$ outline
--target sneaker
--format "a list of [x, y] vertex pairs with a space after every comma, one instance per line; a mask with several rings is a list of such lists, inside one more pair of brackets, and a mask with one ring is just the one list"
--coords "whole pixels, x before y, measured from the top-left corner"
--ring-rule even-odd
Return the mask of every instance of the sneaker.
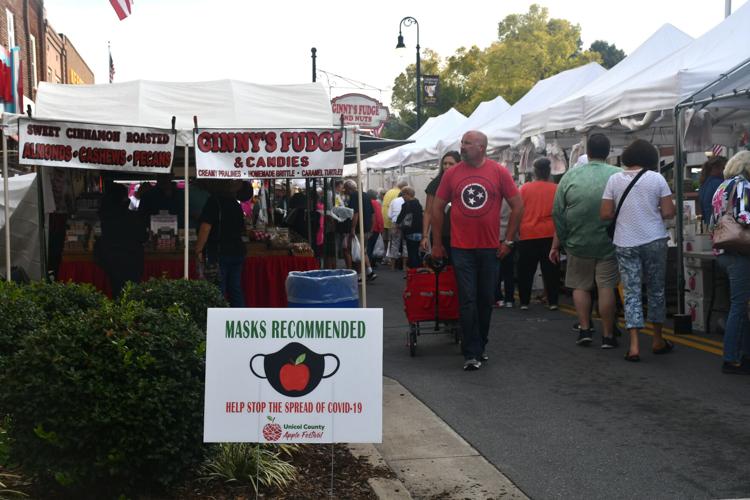
[[602, 339], [602, 343], [601, 348], [604, 349], [610, 349], [618, 347], [618, 342], [614, 336], [610, 337], [603, 337]]
[[514, 304], [515, 303], [506, 301], [504, 307], [507, 308], [513, 308], [514, 306]]
[[481, 362], [487, 362], [489, 359], [488, 355], [486, 354], [482, 354], [479, 358]]
[[520, 307], [520, 310], [525, 311], [529, 309], [529, 306], [527, 305], [523, 305], [523, 303]]
[[554, 304], [553, 305], [549, 305], [548, 308], [551, 311], [555, 311], [559, 309], [558, 305]]
[[746, 375], [750, 374], [750, 367], [745, 363], [740, 363], [739, 365], [729, 362], [724, 361], [722, 365], [721, 371], [725, 374], [742, 374]]
[[370, 282], [374, 281], [377, 277], [377, 274], [374, 272], [372, 272], [366, 276], [366, 280], [369, 282]]
[[466, 360], [463, 366], [463, 370], [466, 371], [474, 371], [478, 370], [481, 366], [481, 362], [473, 358]]
[[[578, 333], [580, 330], [580, 323], [576, 322], [572, 327], [573, 332]], [[593, 322], [590, 322], [590, 326], [591, 325], [589, 329], [592, 333], [595, 332], [595, 329], [593, 325]]]
[[502, 308], [506, 306], [505, 305], [504, 301], [500, 300], [499, 299], [496, 303], [495, 301], [494, 307], [498, 308]]
[[592, 333], [591, 329], [585, 330], [579, 330], [579, 335], [576, 344], [582, 346], [587, 346], [591, 344], [593, 339], [592, 338]]

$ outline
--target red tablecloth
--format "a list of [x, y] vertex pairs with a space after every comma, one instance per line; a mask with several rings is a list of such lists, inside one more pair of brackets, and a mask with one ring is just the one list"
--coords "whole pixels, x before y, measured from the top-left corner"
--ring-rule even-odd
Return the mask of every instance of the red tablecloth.
[[[247, 256], [243, 270], [242, 283], [247, 307], [287, 307], [287, 300], [285, 288], [286, 277], [290, 271], [302, 271], [318, 269], [317, 260], [313, 257], [281, 256]], [[103, 270], [92, 261], [90, 256], [64, 256], [58, 272], [58, 281], [72, 281], [78, 283], [89, 283], [110, 296], [110, 289], [107, 277]], [[153, 277], [183, 278], [183, 259], [172, 256], [149, 256], [145, 258], [143, 280]], [[190, 266], [190, 277], [195, 278], [195, 265], [191, 259]]]

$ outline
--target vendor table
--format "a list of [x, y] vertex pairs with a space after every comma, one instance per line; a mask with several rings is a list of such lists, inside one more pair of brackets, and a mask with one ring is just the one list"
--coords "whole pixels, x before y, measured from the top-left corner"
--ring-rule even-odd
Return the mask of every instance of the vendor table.
[[[302, 271], [318, 269], [318, 261], [313, 257], [273, 255], [269, 256], [246, 256], [243, 270], [242, 285], [247, 307], [287, 307], [287, 300], [285, 288], [286, 277], [290, 271]], [[92, 254], [87, 253], [64, 255], [58, 271], [57, 280], [91, 284], [106, 294], [111, 295], [108, 280], [103, 270], [94, 263]], [[183, 278], [183, 253], [158, 252], [145, 254], [143, 281], [153, 277], [163, 277], [177, 279]], [[189, 275], [192, 279], [196, 278], [195, 263], [191, 258]]]

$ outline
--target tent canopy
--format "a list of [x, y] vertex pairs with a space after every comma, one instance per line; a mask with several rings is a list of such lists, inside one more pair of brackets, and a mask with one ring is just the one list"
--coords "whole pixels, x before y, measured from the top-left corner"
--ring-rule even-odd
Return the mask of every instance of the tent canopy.
[[748, 57], [747, 48], [750, 44], [750, 3], [746, 3], [714, 28], [676, 52], [652, 65], [637, 75], [614, 86], [608, 91], [600, 94], [588, 101], [584, 125], [591, 126], [609, 123], [614, 120], [646, 112], [673, 109], [679, 102], [693, 94], [703, 86], [742, 62]]
[[329, 97], [321, 83], [285, 85], [263, 85], [233, 80], [221, 80], [205, 82], [162, 82], [138, 80], [129, 82], [104, 85], [65, 85], [40, 82], [37, 95], [35, 118], [148, 127], [170, 128], [172, 116], [176, 117], [177, 139], [178, 145], [192, 145], [193, 116], [197, 116], [199, 126], [205, 128], [310, 128], [335, 126]]
[[449, 131], [454, 129], [467, 119], [465, 116], [453, 108], [436, 117], [432, 117], [416, 132], [408, 139], [416, 142], [374, 156], [366, 161], [366, 169], [384, 169], [397, 167], [404, 165], [404, 161], [412, 151], [421, 151], [433, 145]]
[[545, 109], [554, 104], [566, 98], [606, 72], [604, 68], [597, 63], [593, 62], [582, 66], [562, 72], [538, 82], [517, 102], [493, 121], [480, 128], [488, 137], [488, 151], [492, 151], [518, 142], [521, 134], [521, 118], [523, 114]]
[[750, 58], [706, 86], [681, 103], [681, 106], [685, 107], [690, 106], [694, 103], [700, 103], [705, 106], [742, 109], [746, 109], [750, 107]]
[[607, 91], [614, 86], [630, 79], [638, 75], [647, 68], [687, 45], [694, 39], [670, 24], [665, 24], [628, 56], [608, 71], [589, 83], [566, 99], [547, 109], [542, 109], [524, 114], [522, 118], [522, 137], [529, 137], [540, 133], [573, 129], [583, 125], [586, 103], [590, 96], [594, 96]]

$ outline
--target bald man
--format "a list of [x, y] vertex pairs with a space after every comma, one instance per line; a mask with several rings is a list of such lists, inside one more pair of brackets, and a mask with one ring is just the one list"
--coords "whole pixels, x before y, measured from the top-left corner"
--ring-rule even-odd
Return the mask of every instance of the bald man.
[[[458, 284], [460, 311], [460, 322], [463, 334], [464, 371], [476, 371], [489, 358], [485, 352], [499, 267], [498, 260], [509, 254], [513, 246], [513, 239], [500, 242], [500, 218], [503, 198], [507, 201], [511, 209], [506, 234], [516, 234], [523, 212], [522, 199], [508, 170], [498, 163], [486, 157], [487, 137], [479, 131], [470, 131], [464, 134], [461, 143], [461, 161], [456, 166], [445, 172], [433, 204], [431, 214], [434, 234], [441, 234], [444, 218], [444, 209], [448, 201], [452, 203], [451, 216], [451, 254]], [[441, 258], [446, 254], [441, 239], [436, 237], [433, 241], [433, 258]]]

